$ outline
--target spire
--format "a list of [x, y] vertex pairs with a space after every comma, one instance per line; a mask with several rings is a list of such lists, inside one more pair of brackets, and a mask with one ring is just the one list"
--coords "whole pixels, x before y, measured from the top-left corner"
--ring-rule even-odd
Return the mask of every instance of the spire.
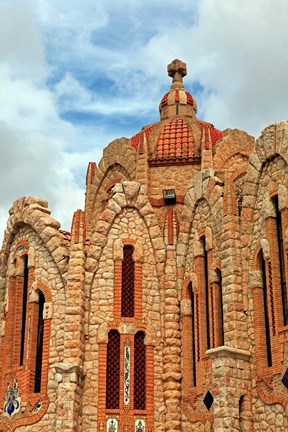
[[171, 89], [175, 89], [184, 88], [183, 83], [183, 77], [187, 75], [187, 71], [186, 64], [180, 60], [176, 59], [170, 63], [167, 67], [168, 75], [173, 78], [172, 82]]
[[176, 59], [167, 66], [168, 75], [172, 78], [172, 83], [170, 91], [164, 95], [161, 101], [159, 107], [161, 121], [169, 118], [173, 118], [176, 116], [184, 116], [191, 117], [195, 118], [197, 110], [197, 105], [195, 100], [190, 93], [185, 90], [183, 83], [183, 77], [187, 75], [187, 71], [186, 64], [180, 60]]

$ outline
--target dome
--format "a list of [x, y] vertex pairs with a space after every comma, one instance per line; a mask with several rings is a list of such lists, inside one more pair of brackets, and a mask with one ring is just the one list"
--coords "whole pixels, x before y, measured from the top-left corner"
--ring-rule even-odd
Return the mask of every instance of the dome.
[[155, 155], [149, 162], [160, 162], [173, 163], [181, 161], [183, 162], [190, 163], [195, 159], [196, 153], [192, 131], [186, 119], [179, 117], [175, 117], [175, 118], [167, 122], [161, 130], [158, 137]]
[[196, 119], [197, 107], [195, 99], [183, 86], [183, 77], [187, 75], [186, 64], [177, 59], [167, 66], [168, 75], [172, 77], [172, 83], [170, 91], [164, 95], [159, 105], [160, 117], [160, 121], [146, 126], [137, 134], [132, 137], [130, 142], [133, 148], [137, 150], [140, 154], [144, 152], [146, 147], [149, 156], [149, 164], [157, 166], [180, 164], [199, 164], [201, 161], [202, 150], [213, 147], [222, 137], [222, 132], [214, 128], [213, 124]]

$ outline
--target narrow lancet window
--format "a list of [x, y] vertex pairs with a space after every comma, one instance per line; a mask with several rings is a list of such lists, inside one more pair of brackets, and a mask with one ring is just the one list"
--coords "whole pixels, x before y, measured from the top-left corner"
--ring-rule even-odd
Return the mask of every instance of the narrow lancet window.
[[42, 362], [43, 354], [43, 347], [44, 329], [44, 325], [43, 312], [44, 308], [45, 298], [42, 292], [40, 290], [39, 294], [38, 313], [38, 319], [37, 340], [36, 353], [35, 376], [35, 380], [34, 393], [39, 393], [41, 390]]
[[28, 257], [26, 254], [24, 257], [24, 270], [23, 281], [22, 302], [22, 314], [21, 329], [20, 350], [20, 366], [23, 366], [24, 356], [25, 334], [26, 322], [27, 301], [28, 289], [28, 280], [29, 276], [28, 261]]
[[145, 336], [144, 332], [140, 331], [136, 333], [134, 341], [134, 409], [141, 410], [145, 410], [146, 404], [146, 351], [144, 341]]
[[262, 249], [259, 254], [259, 265], [261, 273], [263, 286], [263, 307], [265, 332], [266, 340], [266, 345], [267, 363], [268, 367], [272, 367], [272, 352], [271, 347], [270, 326], [269, 320], [268, 299], [267, 287], [266, 276], [266, 267], [264, 258]]
[[223, 307], [223, 303], [222, 282], [222, 273], [220, 269], [216, 269], [217, 278], [216, 291], [216, 312], [217, 320], [216, 324], [217, 332], [217, 345], [220, 346], [224, 345], [224, 322]]
[[117, 330], [110, 330], [108, 337], [107, 356], [107, 361], [106, 384], [106, 409], [119, 409], [120, 389], [120, 335]]
[[197, 384], [196, 365], [196, 353], [195, 332], [195, 307], [194, 294], [191, 282], [190, 282], [188, 290], [189, 290], [189, 294], [191, 303], [191, 328], [192, 356], [192, 385], [194, 388]]
[[276, 224], [277, 240], [278, 248], [279, 268], [279, 272], [281, 288], [281, 292], [283, 311], [283, 324], [286, 325], [288, 324], [288, 315], [287, 294], [285, 268], [284, 248], [283, 244], [282, 221], [281, 213], [279, 209], [278, 197], [276, 196], [273, 200], [274, 205], [276, 214]]
[[134, 247], [129, 245], [125, 245], [123, 249], [122, 275], [121, 303], [121, 317], [134, 317], [134, 309], [135, 291], [134, 287], [135, 283], [135, 265], [133, 257]]
[[203, 281], [205, 300], [205, 304], [206, 326], [206, 337], [207, 349], [210, 349], [211, 345], [210, 338], [210, 323], [209, 302], [209, 283], [208, 262], [208, 256], [206, 248], [206, 241], [205, 237], [202, 237], [201, 240], [203, 251], [203, 257], [202, 261], [203, 265], [202, 273], [203, 277]]

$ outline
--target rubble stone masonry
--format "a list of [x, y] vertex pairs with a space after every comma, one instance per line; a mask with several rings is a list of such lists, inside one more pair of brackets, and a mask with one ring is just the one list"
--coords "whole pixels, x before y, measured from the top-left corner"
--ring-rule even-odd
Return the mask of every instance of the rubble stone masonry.
[[[288, 303], [286, 282], [288, 273], [288, 120], [268, 126], [257, 140], [242, 131], [228, 129], [221, 132], [211, 124], [197, 119], [197, 102], [183, 87], [186, 64], [176, 59], [167, 68], [172, 80], [171, 90], [163, 98], [159, 107], [161, 121], [145, 127], [131, 139], [121, 138], [108, 145], [98, 166], [90, 161], [87, 171], [85, 209], [75, 211], [70, 232], [62, 231], [58, 222], [52, 218], [46, 201], [35, 197], [19, 198], [12, 206], [7, 224], [0, 260], [0, 431], [32, 432], [175, 432], [179, 431], [216, 432], [286, 432], [288, 427]], [[124, 261], [128, 249], [130, 258]]]

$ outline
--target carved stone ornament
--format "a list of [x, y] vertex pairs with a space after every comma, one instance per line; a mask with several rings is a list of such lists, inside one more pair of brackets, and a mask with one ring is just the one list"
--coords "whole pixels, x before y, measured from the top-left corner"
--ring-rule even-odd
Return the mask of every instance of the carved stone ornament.
[[196, 273], [191, 273], [190, 277], [191, 279], [193, 289], [194, 293], [198, 288], [198, 279]]
[[263, 281], [261, 271], [257, 270], [258, 271], [250, 271], [249, 274], [249, 284], [252, 289], [255, 288], [262, 288], [263, 286]]
[[192, 314], [191, 304], [191, 300], [189, 299], [184, 299], [182, 300], [181, 301], [181, 315], [184, 316], [191, 316]]
[[287, 228], [284, 235], [284, 242], [285, 248], [287, 251], [288, 247], [288, 228]]
[[108, 324], [109, 323], [105, 322], [101, 324], [98, 329], [98, 343], [108, 343]]
[[155, 329], [151, 324], [148, 324], [146, 332], [144, 341], [145, 345], [156, 346], [157, 344], [157, 337]]
[[34, 281], [30, 289], [29, 298], [29, 303], [38, 303], [39, 301], [39, 291], [37, 285], [37, 281]]
[[43, 315], [43, 319], [46, 320], [47, 320], [52, 318], [52, 302], [46, 302], [45, 304], [44, 302]]
[[119, 326], [118, 330], [120, 334], [127, 334], [134, 335], [136, 332], [136, 328], [134, 323], [125, 323], [121, 322]]
[[114, 260], [123, 260], [123, 244], [121, 239], [116, 239], [114, 242], [114, 246], [113, 250], [114, 254]]
[[288, 192], [287, 187], [281, 184], [282, 185], [279, 185], [278, 189], [279, 207], [279, 211], [281, 211], [287, 208], [288, 198]]
[[276, 217], [275, 207], [274, 206], [268, 192], [266, 192], [263, 197], [262, 208], [262, 212], [264, 216], [264, 219], [266, 219], [270, 217]]
[[135, 244], [134, 248], [133, 257], [134, 261], [137, 262], [143, 263], [143, 248], [141, 243], [138, 238]]
[[206, 246], [206, 249], [207, 251], [212, 249], [213, 245], [212, 244], [212, 232], [211, 228], [207, 226], [205, 229]]
[[270, 246], [268, 241], [266, 240], [268, 239], [261, 239], [260, 242], [261, 247], [263, 251], [264, 258], [265, 260], [269, 260], [270, 258]]

